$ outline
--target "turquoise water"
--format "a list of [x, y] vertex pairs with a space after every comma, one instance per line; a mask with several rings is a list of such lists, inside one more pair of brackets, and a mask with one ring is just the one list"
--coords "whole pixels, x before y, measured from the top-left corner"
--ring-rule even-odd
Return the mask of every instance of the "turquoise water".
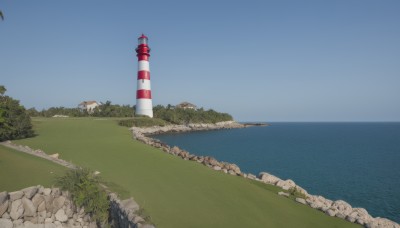
[[170, 145], [175, 145], [197, 155], [205, 155], [212, 156], [221, 161], [226, 161], [238, 164], [243, 172], [257, 174], [263, 170], [284, 179], [291, 179], [304, 188], [311, 194], [321, 195], [332, 200], [342, 199], [348, 202], [354, 207], [365, 207], [371, 215], [388, 218], [399, 223], [400, 219], [400, 123], [273, 123], [267, 127], [253, 127], [242, 129], [197, 132], [182, 134], [175, 134], [159, 135], [154, 137]]

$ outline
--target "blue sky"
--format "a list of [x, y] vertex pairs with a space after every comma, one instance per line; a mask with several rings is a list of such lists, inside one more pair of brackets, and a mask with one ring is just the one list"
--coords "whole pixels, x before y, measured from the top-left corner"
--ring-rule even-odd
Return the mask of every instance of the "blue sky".
[[175, 104], [186, 101], [208, 108], [230, 113], [240, 121], [400, 121], [400, 0], [371, 1], [365, 0], [319, 1], [126, 1], [75, 0], [63, 1], [42, 0], [29, 1], [0, 0], [0, 7], [6, 19], [0, 23], [0, 84], [4, 84], [8, 90], [7, 94], [20, 100], [23, 105], [40, 109], [55, 106], [74, 107], [84, 100], [110, 101], [114, 103], [134, 105], [135, 101], [137, 60], [134, 51], [137, 44], [137, 38], [142, 32], [149, 36], [149, 44], [152, 49], [150, 63], [152, 84], [153, 104]]

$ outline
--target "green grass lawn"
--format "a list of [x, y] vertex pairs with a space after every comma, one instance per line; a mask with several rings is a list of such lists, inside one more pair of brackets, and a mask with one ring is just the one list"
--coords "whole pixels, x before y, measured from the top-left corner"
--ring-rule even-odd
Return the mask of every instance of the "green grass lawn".
[[[246, 179], [217, 172], [197, 163], [185, 161], [133, 140], [130, 131], [125, 127], [118, 126], [115, 119], [78, 118], [58, 119], [34, 119], [34, 125], [38, 136], [33, 138], [15, 141], [14, 142], [37, 149], [41, 149], [48, 153], [59, 153], [61, 158], [79, 165], [100, 171], [102, 176], [114, 190], [118, 191], [124, 197], [133, 196], [138, 202], [151, 216], [153, 221], [159, 228], [196, 227], [325, 227], [355, 227], [356, 225], [337, 218], [330, 217], [320, 212], [286, 198], [277, 195], [278, 188]], [[20, 172], [16, 167], [15, 172]]]
[[66, 168], [46, 160], [5, 147], [0, 145], [0, 192], [5, 191], [9, 192], [22, 189], [30, 186], [41, 185], [48, 187], [52, 186], [54, 179], [55, 175], [62, 175], [66, 169]]

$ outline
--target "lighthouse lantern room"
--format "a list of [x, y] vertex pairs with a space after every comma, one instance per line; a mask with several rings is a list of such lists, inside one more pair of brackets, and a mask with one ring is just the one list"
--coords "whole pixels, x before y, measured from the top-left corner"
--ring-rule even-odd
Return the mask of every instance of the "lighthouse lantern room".
[[136, 111], [135, 115], [143, 115], [153, 117], [152, 102], [151, 90], [150, 75], [149, 60], [150, 54], [150, 49], [148, 45], [148, 37], [143, 34], [138, 38], [138, 46], [136, 49], [138, 60], [138, 69], [137, 82], [136, 105]]

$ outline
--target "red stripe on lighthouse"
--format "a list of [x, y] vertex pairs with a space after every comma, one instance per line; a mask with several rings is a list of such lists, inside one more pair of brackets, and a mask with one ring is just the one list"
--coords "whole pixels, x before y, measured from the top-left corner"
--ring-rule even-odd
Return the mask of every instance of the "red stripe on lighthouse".
[[137, 97], [135, 98], [140, 99], [151, 99], [151, 90], [137, 90]]
[[150, 80], [150, 72], [148, 71], [138, 71], [138, 80], [141, 79], [145, 79]]
[[141, 54], [139, 55], [138, 53], [137, 58], [138, 56], [138, 61], [144, 60], [149, 61], [149, 55], [147, 54]]

